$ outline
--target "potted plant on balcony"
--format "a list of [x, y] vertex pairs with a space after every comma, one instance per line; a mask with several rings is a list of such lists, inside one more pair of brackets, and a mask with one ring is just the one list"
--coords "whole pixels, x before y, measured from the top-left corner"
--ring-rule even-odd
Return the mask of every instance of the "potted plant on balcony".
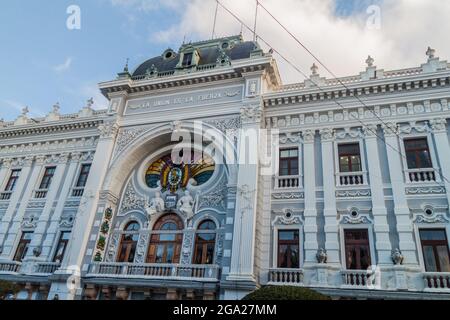
[[261, 300], [331, 300], [330, 297], [310, 289], [302, 287], [284, 286], [265, 286], [251, 293], [242, 299], [245, 300], [252, 300], [256, 301]]
[[16, 293], [20, 291], [20, 287], [16, 284], [12, 282], [4, 281], [0, 280], [0, 300], [7, 300], [11, 299], [10, 297], [15, 295]]

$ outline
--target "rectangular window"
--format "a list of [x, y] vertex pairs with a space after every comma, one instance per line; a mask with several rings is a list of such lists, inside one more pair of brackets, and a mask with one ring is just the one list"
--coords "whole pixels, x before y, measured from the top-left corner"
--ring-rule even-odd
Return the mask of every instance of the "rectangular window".
[[182, 66], [185, 67], [191, 66], [192, 63], [193, 53], [186, 53], [183, 55], [183, 59]]
[[39, 188], [41, 190], [45, 190], [49, 189], [50, 186], [56, 169], [56, 167], [49, 167], [45, 169], [45, 172], [40, 185]]
[[278, 230], [278, 268], [300, 268], [300, 261], [299, 238], [299, 230]]
[[10, 192], [14, 191], [14, 189], [19, 178], [19, 177], [21, 170], [19, 169], [15, 170], [12, 170], [10, 177], [7, 184], [5, 188], [5, 192]]
[[64, 258], [64, 256], [68, 243], [70, 239], [70, 232], [62, 232], [60, 236], [60, 238], [58, 242], [54, 257], [53, 262], [57, 262], [61, 263]]
[[368, 230], [364, 229], [362, 230], [353, 230], [344, 230], [346, 262], [346, 266], [348, 270], [367, 270], [371, 265], [370, 245], [369, 240]]
[[299, 153], [297, 148], [294, 148], [290, 149], [284, 149], [280, 150], [279, 159], [279, 175], [282, 176], [292, 176], [299, 175]]
[[87, 180], [90, 172], [91, 166], [91, 164], [83, 164], [81, 168], [79, 177], [77, 182], [76, 187], [81, 188], [86, 186]]
[[362, 172], [362, 166], [361, 161], [360, 148], [359, 143], [355, 143], [351, 144], [343, 144], [338, 146], [339, 162], [340, 173], [353, 172]]
[[406, 155], [408, 167], [410, 169], [433, 168], [432, 164], [427, 138], [419, 138], [417, 139], [409, 139], [404, 141]]
[[445, 229], [421, 229], [420, 234], [421, 242], [425, 267], [427, 272], [450, 272], [450, 255], [449, 250], [448, 241]]
[[25, 257], [28, 251], [31, 241], [33, 233], [31, 232], [23, 232], [18, 246], [14, 257], [14, 261], [18, 261], [21, 262]]

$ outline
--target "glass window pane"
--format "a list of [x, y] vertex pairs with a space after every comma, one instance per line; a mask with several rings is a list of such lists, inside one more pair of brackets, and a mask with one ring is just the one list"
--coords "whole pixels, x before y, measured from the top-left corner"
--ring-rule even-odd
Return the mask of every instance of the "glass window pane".
[[425, 240], [430, 240], [435, 241], [437, 240], [446, 241], [446, 235], [444, 230], [420, 230], [420, 236], [422, 241]]
[[433, 248], [432, 246], [424, 246], [423, 248], [424, 260], [427, 273], [428, 272], [437, 272], [437, 267], [434, 253]]
[[450, 272], [450, 263], [448, 246], [444, 245], [442, 246], [437, 246], [437, 251], [439, 260], [440, 270], [442, 272]]

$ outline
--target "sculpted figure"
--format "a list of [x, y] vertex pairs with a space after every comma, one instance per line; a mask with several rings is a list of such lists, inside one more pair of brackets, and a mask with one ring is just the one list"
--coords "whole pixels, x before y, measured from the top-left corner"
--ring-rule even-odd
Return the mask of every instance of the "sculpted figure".
[[186, 216], [189, 221], [194, 215], [193, 211], [194, 207], [194, 200], [189, 191], [187, 189], [184, 196], [180, 198], [178, 202], [177, 207], [182, 214]]
[[149, 202], [151, 203], [146, 203], [146, 208], [145, 208], [148, 215], [148, 216], [150, 220], [153, 215], [163, 212], [165, 209], [165, 204], [160, 192], [156, 192], [154, 198]]

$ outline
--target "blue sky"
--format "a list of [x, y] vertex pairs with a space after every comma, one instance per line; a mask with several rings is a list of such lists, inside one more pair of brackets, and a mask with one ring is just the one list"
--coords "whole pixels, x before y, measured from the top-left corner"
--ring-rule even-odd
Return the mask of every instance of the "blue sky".
[[[186, 1], [180, 0], [55, 0], [30, 1], [26, 0], [16, 0], [2, 3], [0, 14], [0, 40], [2, 44], [0, 52], [0, 118], [12, 120], [19, 116], [22, 106], [29, 105], [33, 117], [42, 116], [48, 113], [55, 102], [59, 102], [63, 113], [76, 112], [83, 107], [87, 98], [94, 97], [97, 107], [103, 107], [106, 102], [101, 97], [97, 89], [97, 82], [113, 79], [123, 68], [126, 58], [130, 58], [130, 64], [132, 69], [147, 58], [161, 54], [169, 46], [178, 49], [180, 42], [179, 36], [171, 42], [153, 41], [150, 35], [167, 29], [182, 22]], [[382, 0], [335, 0], [335, 18], [345, 18], [365, 11], [368, 5]], [[70, 30], [66, 29], [67, 7], [74, 4], [81, 8], [81, 30]]]

